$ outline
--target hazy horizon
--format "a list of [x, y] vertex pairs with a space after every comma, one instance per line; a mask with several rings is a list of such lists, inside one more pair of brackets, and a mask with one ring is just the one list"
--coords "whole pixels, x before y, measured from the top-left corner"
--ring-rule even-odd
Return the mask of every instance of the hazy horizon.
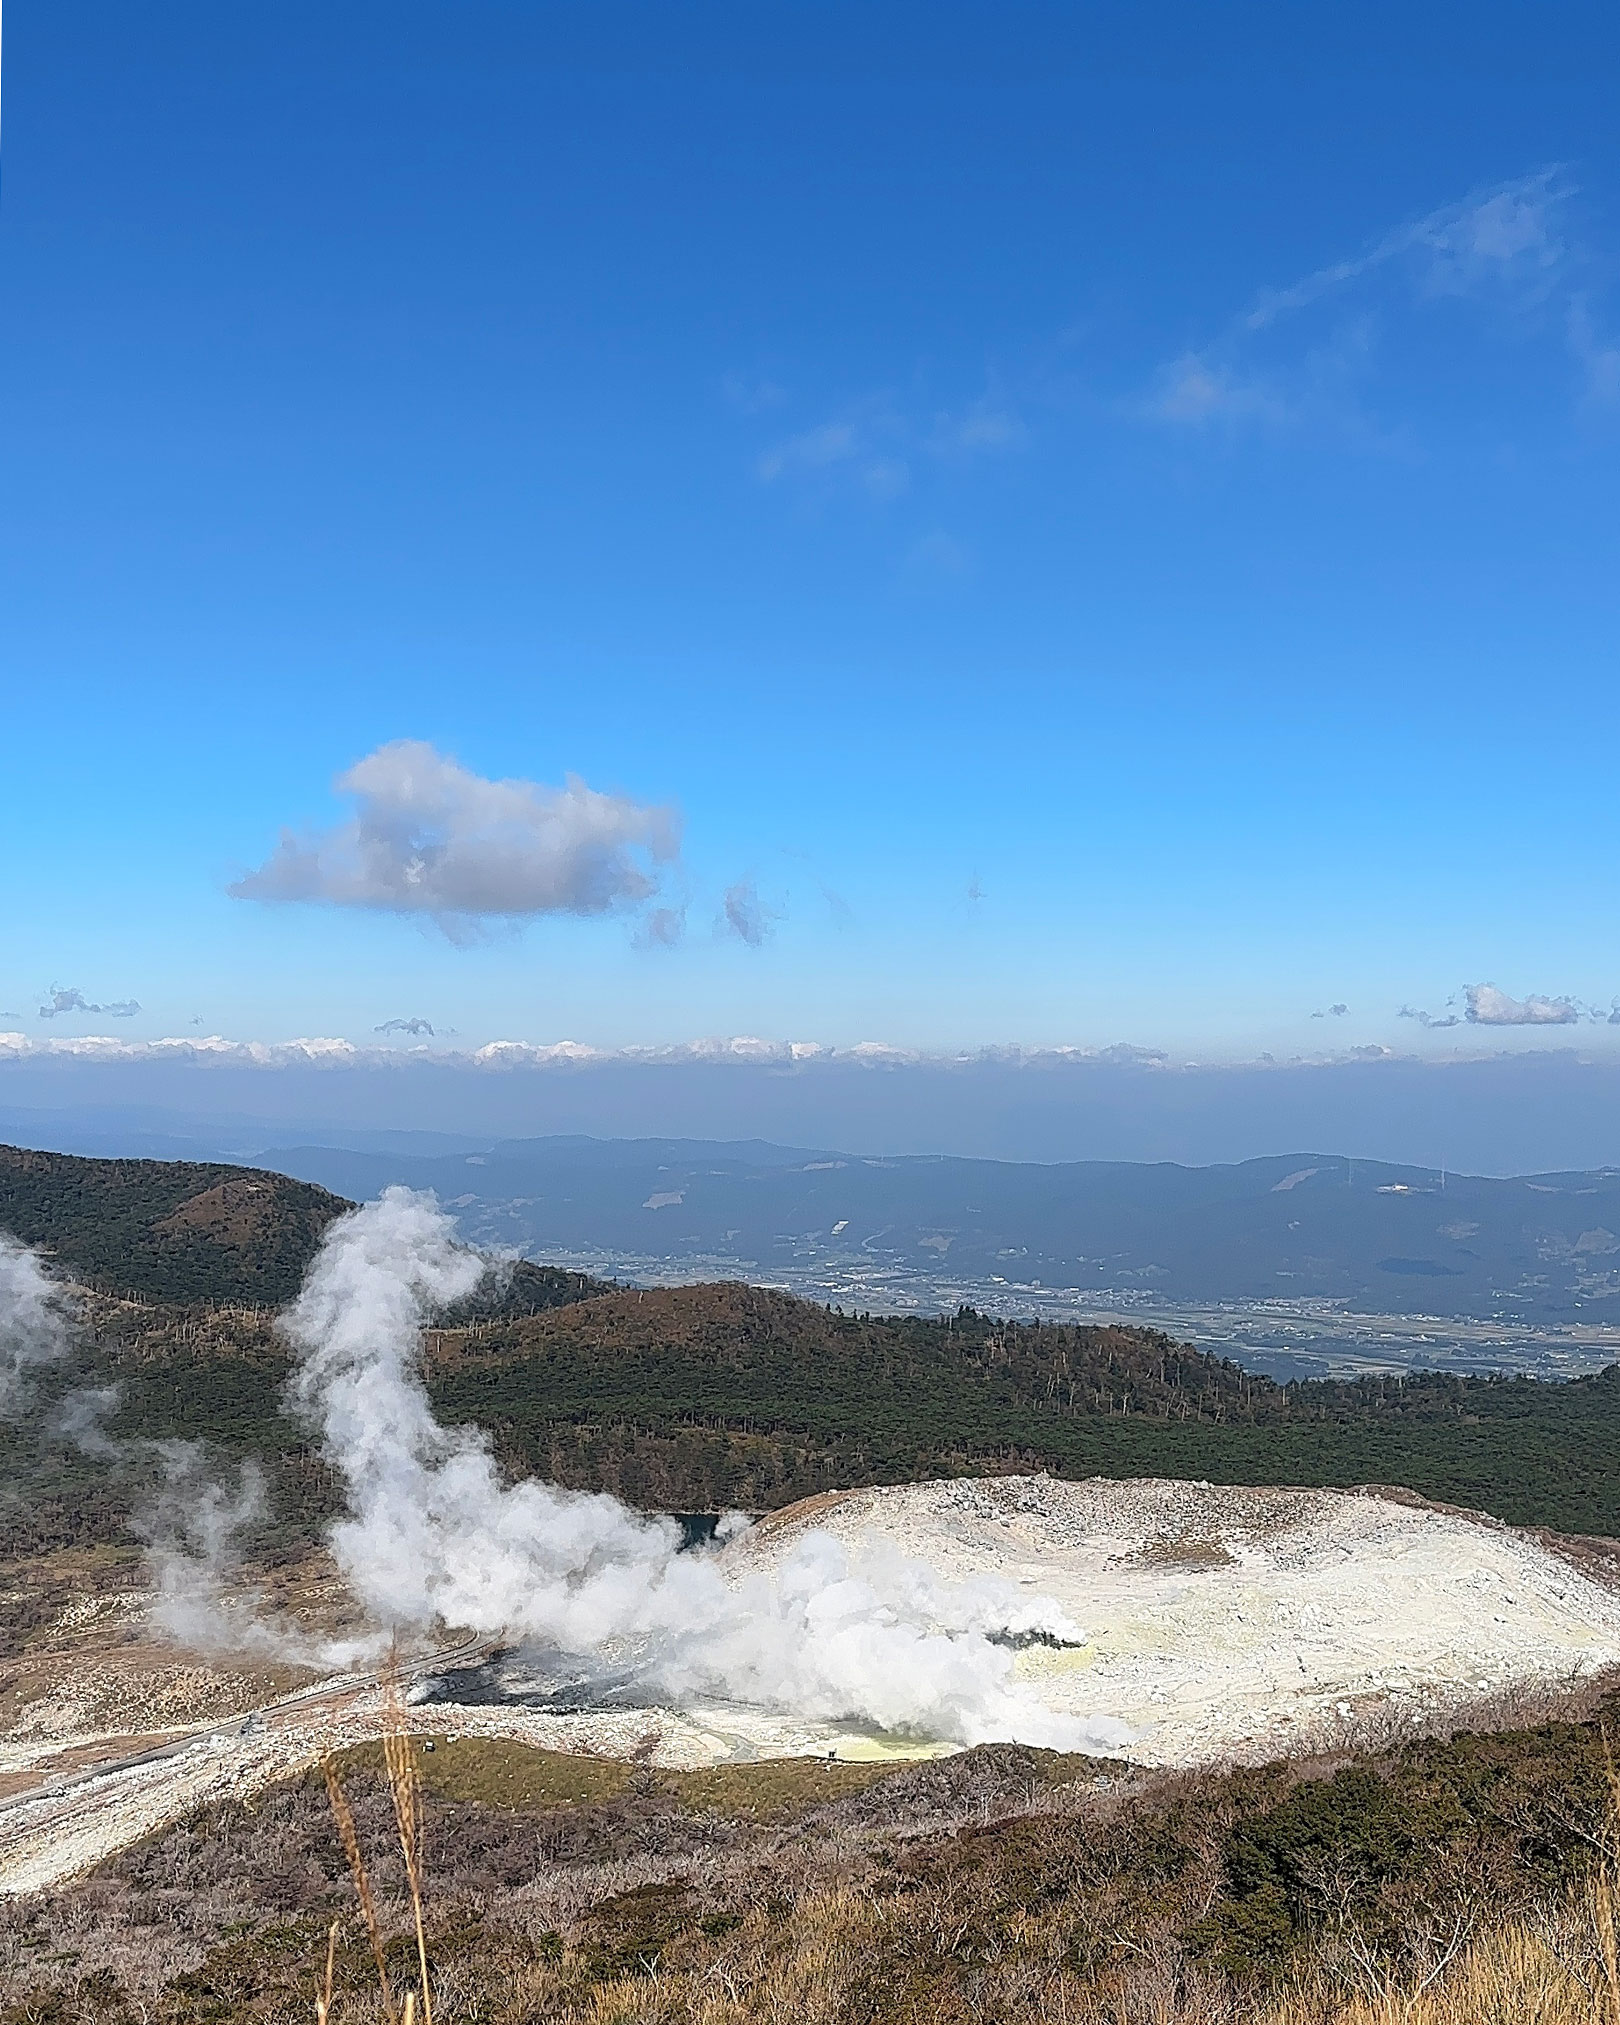
[[1606, 1167], [1620, 1144], [1620, 1066], [1564, 1049], [1431, 1064], [1415, 1058], [1191, 1068], [1116, 1056], [986, 1056], [948, 1061], [927, 1058], [708, 1054], [471, 1062], [375, 1053], [352, 1060], [332, 1050], [313, 1062], [240, 1053], [187, 1058], [183, 1049], [87, 1059], [70, 1055], [0, 1060], [0, 1133], [28, 1144], [30, 1127], [65, 1151], [131, 1150], [170, 1137], [238, 1151], [354, 1133], [445, 1133], [484, 1140], [576, 1133], [599, 1137], [750, 1141], [872, 1155], [936, 1154], [1037, 1161], [1097, 1159], [1211, 1164], [1286, 1153], [1328, 1153], [1488, 1175]]

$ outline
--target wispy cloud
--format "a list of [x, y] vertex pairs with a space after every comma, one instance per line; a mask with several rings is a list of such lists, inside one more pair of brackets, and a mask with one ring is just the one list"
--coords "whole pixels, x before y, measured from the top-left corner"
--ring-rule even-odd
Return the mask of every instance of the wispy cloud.
[[756, 460], [756, 474], [768, 484], [793, 480], [854, 488], [876, 502], [893, 501], [910, 490], [920, 474], [1018, 450], [1028, 441], [1028, 427], [1007, 400], [994, 390], [957, 408], [937, 409], [926, 417], [883, 395], [848, 404], [835, 414], [771, 444]]
[[1009, 451], [1025, 446], [1030, 434], [1023, 420], [1001, 396], [989, 394], [956, 411], [937, 412], [927, 438], [928, 447], [937, 455], [948, 457]]
[[88, 1014], [120, 1019], [134, 1018], [142, 1010], [138, 1001], [124, 1000], [101, 1003], [89, 1001], [80, 989], [52, 986], [46, 1002], [38, 1007], [38, 1018], [47, 1019], [76, 1014]]
[[685, 907], [666, 906], [650, 910], [643, 920], [641, 930], [642, 939], [649, 946], [673, 947], [680, 943], [685, 934], [686, 916]]
[[729, 372], [721, 380], [721, 391], [727, 403], [740, 414], [752, 416], [782, 407], [787, 398], [785, 390], [770, 378]]
[[427, 1019], [419, 1017], [399, 1018], [388, 1019], [372, 1030], [379, 1034], [403, 1034], [418, 1038], [435, 1036], [435, 1028]]
[[742, 879], [731, 885], [724, 894], [722, 918], [728, 931], [751, 947], [758, 947], [767, 939], [777, 915], [763, 904], [753, 879]]
[[916, 540], [906, 553], [903, 569], [905, 580], [914, 588], [925, 589], [957, 583], [974, 575], [974, 556], [965, 545], [943, 530], [933, 530]]
[[881, 415], [825, 422], [782, 440], [763, 453], [756, 464], [759, 477], [768, 482], [795, 477], [839, 477], [853, 482], [876, 502], [895, 498], [908, 489], [911, 481], [911, 466], [898, 449], [899, 426]]
[[1613, 407], [1620, 404], [1620, 342], [1598, 334], [1587, 298], [1580, 296], [1571, 301], [1567, 312], [1566, 327], [1570, 349], [1585, 374], [1587, 400], [1595, 407]]
[[1232, 365], [1217, 363], [1204, 354], [1189, 351], [1166, 365], [1146, 403], [1146, 411], [1157, 420], [1173, 424], [1200, 425], [1216, 421], [1282, 421], [1288, 417], [1288, 406], [1279, 394], [1253, 377], [1242, 377]]
[[1391, 232], [1358, 255], [1324, 267], [1287, 286], [1264, 291], [1239, 319], [1240, 327], [1254, 333], [1343, 290], [1378, 270], [1408, 263], [1415, 287], [1429, 295], [1467, 295], [1495, 289], [1521, 297], [1545, 298], [1568, 252], [1557, 225], [1559, 207], [1574, 193], [1556, 165], [1439, 208]]
[[1164, 365], [1139, 411], [1152, 421], [1185, 428], [1233, 430], [1258, 427], [1274, 431], [1312, 423], [1365, 433], [1365, 425], [1355, 415], [1351, 392], [1368, 371], [1372, 350], [1372, 327], [1365, 315], [1342, 319], [1327, 338], [1282, 361], [1262, 363], [1251, 355], [1246, 341], [1231, 339], [1202, 351], [1188, 351]]
[[[1593, 399], [1620, 400], [1620, 349], [1600, 334], [1585, 296], [1574, 287], [1580, 264], [1565, 227], [1566, 208], [1577, 191], [1557, 165], [1474, 193], [1399, 226], [1352, 256], [1332, 262], [1284, 286], [1266, 289], [1207, 344], [1187, 350], [1163, 365], [1138, 410], [1149, 419], [1171, 426], [1278, 425], [1334, 414], [1350, 420], [1352, 382], [1369, 368], [1379, 308], [1402, 296], [1411, 303], [1465, 300], [1509, 310], [1522, 317], [1552, 312], [1552, 327], [1580, 366]], [[1283, 326], [1312, 310], [1332, 311], [1331, 337], [1293, 356], [1280, 349]]]
[[680, 823], [675, 810], [595, 791], [574, 775], [559, 789], [520, 779], [493, 780], [477, 775], [423, 742], [401, 740], [382, 746], [339, 778], [337, 787], [357, 804], [349, 822], [308, 837], [285, 832], [270, 860], [229, 887], [233, 897], [276, 903], [315, 903], [428, 916], [454, 941], [468, 941], [490, 920], [517, 922], [549, 914], [596, 915], [643, 904], [657, 892], [661, 870], [678, 856]]

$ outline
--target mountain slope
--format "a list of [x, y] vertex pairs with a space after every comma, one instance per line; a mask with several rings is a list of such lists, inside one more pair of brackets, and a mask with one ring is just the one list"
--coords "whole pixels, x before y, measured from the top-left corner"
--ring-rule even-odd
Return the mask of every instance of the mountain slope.
[[947, 1305], [994, 1285], [1076, 1291], [1128, 1301], [1332, 1300], [1369, 1313], [1453, 1315], [1521, 1324], [1620, 1323], [1620, 1171], [1501, 1178], [1457, 1175], [1307, 1152], [1214, 1167], [1096, 1162], [1041, 1165], [933, 1157], [881, 1158], [687, 1141], [505, 1141], [476, 1153], [432, 1156], [286, 1147], [263, 1156], [289, 1173], [364, 1196], [395, 1180], [435, 1188], [471, 1239], [570, 1259], [617, 1258], [630, 1277], [737, 1277], [809, 1287], [817, 1277], [876, 1303], [884, 1288], [931, 1286]]
[[[105, 1294], [173, 1305], [281, 1307], [295, 1295], [327, 1225], [354, 1205], [338, 1194], [276, 1172], [215, 1163], [87, 1158], [0, 1145], [0, 1229], [41, 1251], [58, 1273]], [[606, 1283], [579, 1274], [521, 1262], [494, 1291], [473, 1305], [480, 1314], [526, 1314], [605, 1291]]]
[[292, 1297], [327, 1225], [351, 1205], [325, 1189], [277, 1174], [211, 1163], [90, 1159], [0, 1146], [0, 1229], [43, 1251], [58, 1271], [104, 1292], [166, 1302], [278, 1305]]
[[[737, 1283], [613, 1290], [580, 1276], [521, 1266], [475, 1318], [451, 1317], [428, 1340], [429, 1385], [441, 1418], [486, 1427], [508, 1465], [579, 1489], [610, 1489], [645, 1507], [691, 1511], [774, 1506], [822, 1489], [1014, 1467], [1069, 1475], [1165, 1475], [1238, 1483], [1396, 1484], [1517, 1522], [1620, 1537], [1620, 1368], [1566, 1385], [1430, 1376], [1279, 1385], [1152, 1329], [1002, 1322], [970, 1310], [927, 1320], [850, 1313]], [[117, 1437], [197, 1437], [268, 1462], [289, 1526], [304, 1531], [330, 1510], [331, 1489], [302, 1429], [282, 1415], [288, 1353], [266, 1305], [287, 1298], [342, 1198], [284, 1177], [204, 1164], [84, 1160], [0, 1149], [0, 1225], [48, 1248], [58, 1269], [147, 1304], [112, 1316], [49, 1381], [40, 1378], [34, 1418], [0, 1431], [6, 1529], [42, 1537], [116, 1534], [127, 1498], [102, 1462], [51, 1433], [52, 1389], [115, 1382], [120, 1400], [107, 1430]]]
[[820, 1490], [1018, 1466], [1066, 1476], [1174, 1476], [1234, 1483], [1320, 1485], [1397, 1484], [1518, 1523], [1620, 1536], [1620, 1367], [1565, 1384], [1427, 1375], [1281, 1385], [1149, 1329], [1003, 1322], [969, 1311], [941, 1320], [847, 1315], [765, 1289], [713, 1285], [624, 1292], [440, 1342], [431, 1381], [440, 1415], [490, 1428], [511, 1465], [581, 1488], [610, 1488], [638, 1503], [682, 1509], [777, 1505]]

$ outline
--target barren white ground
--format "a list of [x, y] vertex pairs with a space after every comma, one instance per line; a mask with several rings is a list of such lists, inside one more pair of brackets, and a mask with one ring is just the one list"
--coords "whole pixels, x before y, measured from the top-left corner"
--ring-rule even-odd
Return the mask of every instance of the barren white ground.
[[737, 1562], [770, 1562], [810, 1525], [834, 1534], [855, 1553], [878, 1541], [960, 1579], [993, 1575], [1062, 1604], [1085, 1633], [1079, 1649], [1022, 1651], [1016, 1670], [1051, 1708], [1119, 1718], [1134, 1734], [1128, 1755], [1142, 1763], [1183, 1766], [1264, 1758], [1328, 1742], [1375, 1709], [1418, 1714], [1462, 1708], [1521, 1688], [1569, 1685], [1620, 1661], [1620, 1597], [1533, 1537], [1484, 1520], [1408, 1504], [1373, 1493], [1226, 1487], [1162, 1480], [1064, 1482], [1038, 1476], [937, 1482], [848, 1493], [765, 1523], [735, 1545]]
[[[740, 1578], [783, 1557], [806, 1530], [821, 1529], [843, 1541], [853, 1556], [898, 1550], [953, 1578], [992, 1577], [1060, 1604], [1083, 1632], [1074, 1649], [1029, 1648], [1016, 1655], [1016, 1674], [1053, 1710], [1120, 1719], [1133, 1733], [1127, 1756], [1145, 1764], [1188, 1766], [1264, 1759], [1330, 1745], [1387, 1719], [1395, 1726], [1492, 1701], [1520, 1689], [1566, 1687], [1620, 1662], [1620, 1595], [1535, 1538], [1495, 1524], [1366, 1493], [1232, 1488], [1158, 1480], [1066, 1483], [1039, 1476], [941, 1482], [832, 1495], [773, 1516], [725, 1548], [720, 1565]], [[26, 1788], [0, 1804], [0, 1893], [47, 1889], [221, 1793], [251, 1793], [331, 1748], [377, 1735], [383, 1707], [373, 1684], [353, 1677], [310, 1685], [244, 1721], [240, 1716], [168, 1728], [180, 1750], [143, 1764], [97, 1770], [152, 1736], [153, 1720], [43, 1704], [0, 1745], [0, 1772]], [[919, 1755], [948, 1748], [722, 1705], [683, 1710], [604, 1708], [570, 1715], [435, 1701], [410, 1712], [424, 1734], [505, 1736], [549, 1748], [682, 1766], [830, 1751], [848, 1759]]]

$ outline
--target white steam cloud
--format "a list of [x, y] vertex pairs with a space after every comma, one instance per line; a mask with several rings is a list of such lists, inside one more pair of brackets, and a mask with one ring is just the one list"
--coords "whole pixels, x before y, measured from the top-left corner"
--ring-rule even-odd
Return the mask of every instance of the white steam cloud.
[[71, 1322], [63, 1289], [49, 1277], [36, 1253], [5, 1232], [0, 1232], [0, 1415], [13, 1415], [27, 1402], [31, 1369], [57, 1361], [69, 1347]]
[[120, 1440], [109, 1434], [105, 1424], [119, 1402], [118, 1387], [74, 1387], [42, 1409], [32, 1382], [35, 1371], [57, 1363], [74, 1347], [80, 1324], [63, 1285], [51, 1278], [37, 1252], [0, 1230], [0, 1418], [33, 1418], [45, 1432], [133, 1478], [140, 1508], [131, 1525], [143, 1542], [157, 1597], [153, 1617], [188, 1645], [314, 1662], [325, 1655], [290, 1627], [272, 1625], [259, 1614], [258, 1599], [238, 1583], [241, 1535], [264, 1515], [266, 1504], [262, 1474], [252, 1461], [241, 1466], [233, 1489], [212, 1478], [202, 1445], [183, 1441]]
[[640, 1515], [608, 1496], [571, 1493], [533, 1480], [504, 1485], [481, 1430], [444, 1428], [435, 1418], [419, 1371], [422, 1325], [435, 1310], [468, 1297], [482, 1280], [486, 1262], [456, 1243], [452, 1225], [431, 1197], [396, 1188], [331, 1226], [284, 1328], [300, 1359], [290, 1386], [294, 1405], [320, 1425], [326, 1455], [344, 1482], [350, 1511], [330, 1540], [345, 1580], [375, 1625], [408, 1633], [441, 1625], [522, 1639], [561, 1657], [630, 1671], [649, 1692], [678, 1703], [720, 1698], [824, 1720], [851, 1719], [973, 1743], [1003, 1738], [1073, 1749], [1118, 1749], [1128, 1734], [1108, 1718], [1080, 1721], [1051, 1713], [1014, 1680], [1012, 1653], [991, 1635], [1079, 1636], [1060, 1611], [989, 1584], [956, 1584], [894, 1554], [853, 1557], [827, 1534], [808, 1534], [777, 1570], [729, 1581], [712, 1558], [680, 1552], [676, 1526]]
[[289, 1627], [262, 1617], [259, 1598], [240, 1583], [242, 1536], [265, 1515], [267, 1506], [263, 1473], [252, 1460], [242, 1465], [232, 1486], [211, 1476], [201, 1445], [174, 1439], [147, 1445], [161, 1469], [162, 1487], [133, 1528], [146, 1543], [148, 1566], [156, 1593], [152, 1617], [180, 1642], [204, 1651], [229, 1651], [289, 1661], [312, 1661], [323, 1655]]

